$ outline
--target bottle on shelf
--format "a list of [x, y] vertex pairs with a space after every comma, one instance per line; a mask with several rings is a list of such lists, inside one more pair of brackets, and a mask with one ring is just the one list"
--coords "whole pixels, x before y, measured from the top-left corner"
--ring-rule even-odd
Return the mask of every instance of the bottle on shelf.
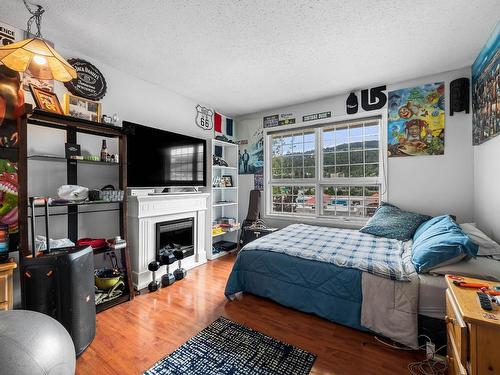
[[106, 162], [108, 161], [108, 152], [106, 142], [106, 140], [103, 140], [102, 142], [102, 146], [100, 156], [101, 161]]

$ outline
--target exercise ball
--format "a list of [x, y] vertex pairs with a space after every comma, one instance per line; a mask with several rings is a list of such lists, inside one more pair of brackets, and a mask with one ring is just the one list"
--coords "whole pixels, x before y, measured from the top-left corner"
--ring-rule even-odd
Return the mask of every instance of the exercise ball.
[[40, 374], [49, 375], [66, 375], [75, 373], [76, 358], [74, 345], [69, 334], [61, 324], [49, 316], [36, 312], [23, 310], [0, 311], [0, 369], [1, 374], [17, 375], [36, 375]]

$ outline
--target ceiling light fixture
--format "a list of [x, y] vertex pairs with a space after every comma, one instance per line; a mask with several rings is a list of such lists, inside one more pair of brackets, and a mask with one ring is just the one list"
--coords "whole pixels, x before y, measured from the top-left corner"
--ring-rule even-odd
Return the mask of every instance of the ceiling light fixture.
[[[41, 22], [42, 16], [45, 10], [42, 6], [36, 4], [36, 10], [31, 9], [26, 0], [22, 0], [31, 15], [27, 23], [27, 39], [8, 45], [0, 47], [0, 62], [13, 70], [20, 72], [28, 72], [35, 78], [43, 80], [56, 80], [64, 82], [77, 78], [76, 70], [59, 54], [42, 38], [41, 31]], [[34, 38], [29, 38], [31, 35], [31, 26], [34, 21], [36, 25], [37, 31]]]

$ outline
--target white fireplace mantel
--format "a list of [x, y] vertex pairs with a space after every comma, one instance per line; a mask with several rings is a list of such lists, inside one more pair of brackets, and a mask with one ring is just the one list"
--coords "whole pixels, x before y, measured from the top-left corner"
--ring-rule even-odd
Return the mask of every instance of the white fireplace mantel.
[[[194, 255], [182, 261], [182, 268], [189, 269], [207, 262], [205, 243], [206, 223], [205, 217], [210, 195], [203, 193], [195, 194], [168, 194], [156, 195], [128, 196], [128, 238], [132, 272], [132, 279], [134, 286], [139, 290], [145, 288], [151, 280], [151, 273], [148, 269], [148, 264], [156, 259], [156, 223], [173, 220], [188, 218], [194, 218]], [[158, 280], [166, 271], [166, 267], [162, 266], [156, 274]], [[171, 273], [177, 266], [177, 262], [171, 266]]]

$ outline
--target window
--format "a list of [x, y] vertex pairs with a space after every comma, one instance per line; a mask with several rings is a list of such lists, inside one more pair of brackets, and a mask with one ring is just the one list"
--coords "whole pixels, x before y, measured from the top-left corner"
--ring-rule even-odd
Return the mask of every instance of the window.
[[372, 216], [380, 201], [383, 183], [383, 161], [380, 149], [380, 119], [370, 119], [330, 124], [303, 129], [268, 132], [269, 157], [266, 166], [269, 176], [266, 194], [268, 213], [276, 215], [297, 216], [334, 217], [363, 219]]

